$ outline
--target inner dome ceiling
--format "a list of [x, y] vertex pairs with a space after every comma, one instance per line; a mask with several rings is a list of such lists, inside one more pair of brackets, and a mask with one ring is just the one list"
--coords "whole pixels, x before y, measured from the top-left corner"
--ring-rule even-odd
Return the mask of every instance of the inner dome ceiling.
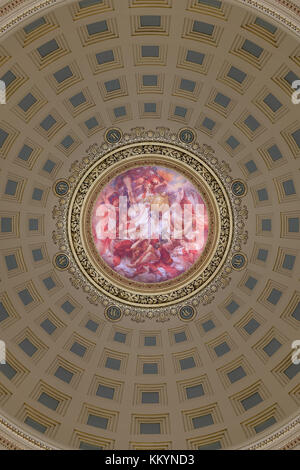
[[[0, 337], [7, 345], [7, 366], [0, 366], [0, 403], [3, 416], [37, 441], [54, 448], [155, 449], [239, 448], [264, 437], [299, 414], [300, 393], [299, 370], [291, 361], [291, 343], [299, 338], [300, 312], [299, 268], [299, 177], [300, 133], [299, 106], [291, 103], [292, 83], [300, 77], [300, 58], [299, 36], [260, 11], [228, 1], [164, 0], [84, 0], [50, 7], [28, 18], [2, 36], [0, 46], [0, 77], [7, 85], [7, 104], [0, 107], [0, 198], [1, 277], [0, 296]], [[94, 143], [102, 144], [106, 129], [116, 127], [129, 134], [139, 126], [147, 129], [168, 128], [176, 134], [183, 127], [193, 128], [198, 142], [212, 147], [219, 162], [229, 165], [231, 178], [247, 182], [248, 191], [242, 202], [249, 210], [246, 222], [247, 238], [241, 247], [248, 260], [247, 268], [230, 273], [230, 282], [216, 293], [213, 303], [196, 305], [196, 318], [191, 322], [183, 322], [176, 315], [158, 323], [152, 319], [137, 322], [125, 314], [118, 323], [110, 322], [104, 314], [105, 305], [94, 305], [70, 278], [69, 272], [56, 270], [52, 260], [58, 251], [53, 234], [56, 228], [53, 210], [58, 200], [53, 191], [55, 181], [66, 178]]]
[[[183, 175], [168, 168], [160, 166], [139, 166], [122, 173], [112, 180], [98, 194], [93, 206], [91, 222], [93, 241], [99, 255], [113, 270], [134, 281], [153, 284], [175, 278], [189, 269], [197, 260], [203, 251], [207, 240], [209, 227], [208, 216], [206, 206], [200, 193]], [[183, 204], [190, 205], [195, 214], [198, 206], [203, 206], [203, 213], [198, 212], [198, 229], [200, 237], [199, 243], [189, 244], [188, 239], [182, 240], [182, 232], [175, 239], [174, 230], [169, 239], [170, 223], [161, 227], [159, 218], [154, 215], [153, 205], [165, 205], [165, 209], [162, 213], [163, 221], [165, 214], [169, 215], [169, 206]], [[182, 226], [182, 210], [176, 222]], [[163, 227], [166, 231], [165, 240], [162, 231]], [[194, 216], [194, 225], [190, 231], [196, 230]], [[121, 223], [125, 215], [126, 223]], [[140, 211], [139, 204], [144, 204]], [[126, 222], [130, 216], [130, 223]], [[119, 240], [122, 234], [124, 239]], [[186, 230], [188, 236], [189, 226]], [[172, 222], [175, 217], [173, 213]]]

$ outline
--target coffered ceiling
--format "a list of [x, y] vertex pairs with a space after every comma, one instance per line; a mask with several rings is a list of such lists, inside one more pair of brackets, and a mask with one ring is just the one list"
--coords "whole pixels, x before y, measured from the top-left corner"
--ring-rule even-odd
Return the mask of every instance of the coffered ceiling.
[[[26, 447], [128, 449], [215, 449], [249, 447], [298, 417], [300, 402], [299, 367], [291, 362], [292, 341], [300, 339], [299, 240], [300, 236], [299, 181], [300, 133], [299, 105], [292, 104], [293, 82], [300, 79], [299, 8], [295, 2], [267, 2], [202, 0], [85, 0], [74, 2], [31, 2], [25, 1], [1, 3], [0, 79], [6, 83], [7, 104], [0, 106], [0, 273], [0, 339], [6, 342], [8, 363], [0, 367], [0, 400], [4, 446]], [[249, 211], [246, 226], [248, 241], [242, 246], [249, 263], [243, 271], [232, 271], [229, 282], [208, 305], [196, 305], [197, 317], [191, 322], [183, 322], [176, 316], [164, 322], [138, 322], [125, 315], [119, 323], [109, 322], [104, 315], [104, 306], [93, 305], [84, 293], [71, 283], [69, 272], [56, 270], [52, 260], [57, 250], [52, 235], [56, 225], [51, 213], [58, 200], [52, 189], [55, 180], [69, 177], [72, 164], [81, 161], [90, 145], [103, 142], [105, 130], [117, 126], [124, 134], [139, 126], [147, 129], [168, 128], [175, 133], [184, 126], [194, 129], [199, 143], [211, 146], [218, 160], [230, 165], [232, 179], [244, 179], [249, 189], [243, 201]]]

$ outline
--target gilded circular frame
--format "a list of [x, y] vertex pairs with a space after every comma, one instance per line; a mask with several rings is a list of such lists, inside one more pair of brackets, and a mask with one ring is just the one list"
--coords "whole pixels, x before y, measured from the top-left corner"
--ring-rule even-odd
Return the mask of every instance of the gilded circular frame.
[[[233, 255], [242, 251], [242, 245], [248, 241], [248, 233], [245, 229], [245, 221], [248, 216], [248, 209], [242, 202], [242, 197], [237, 197], [232, 190], [233, 179], [230, 175], [231, 169], [227, 162], [217, 160], [213, 148], [205, 144], [199, 144], [196, 140], [192, 142], [182, 142], [176, 132], [160, 126], [153, 131], [138, 127], [124, 133], [118, 143], [111, 143], [104, 141], [100, 144], [93, 144], [87, 150], [87, 155], [70, 166], [70, 176], [65, 178], [70, 187], [66, 195], [57, 194], [58, 204], [54, 206], [52, 215], [56, 222], [56, 229], [52, 235], [54, 243], [58, 246], [59, 253], [65, 253], [70, 261], [68, 268], [71, 283], [76, 289], [82, 288], [90, 303], [97, 306], [100, 302], [106, 309], [110, 306], [120, 309], [122, 315], [130, 315], [132, 320], [140, 322], [153, 318], [160, 322], [167, 321], [171, 316], [178, 315], [182, 307], [189, 304], [194, 308], [200, 303], [204, 305], [211, 303], [220, 288], [225, 288], [230, 282], [233, 269], [231, 262]], [[85, 251], [86, 229], [82, 229], [92, 196], [91, 187], [113, 178], [119, 174], [123, 164], [128, 168], [129, 161], [144, 166], [146, 155], [152, 162], [156, 157], [161, 164], [163, 159], [167, 166], [175, 166], [180, 173], [186, 172], [187, 177], [197, 182], [196, 186], [203, 185], [207, 188], [206, 202], [211, 198], [212, 209], [217, 216], [216, 223], [218, 234], [216, 248], [211, 257], [203, 259], [203, 270], [197, 270], [196, 263], [186, 274], [172, 280], [169, 285], [161, 285], [162, 289], [151, 296], [141, 285], [138, 292], [136, 286], [120, 285], [116, 283], [116, 273], [108, 280], [107, 265], [101, 269], [93, 264], [90, 254]]]
[[[68, 211], [68, 239], [70, 248], [77, 265], [90, 284], [102, 293], [115, 301], [124, 303], [135, 307], [154, 308], [173, 305], [186, 300], [198, 293], [216, 276], [223, 266], [231, 246], [233, 230], [233, 217], [231, 205], [227, 192], [216, 174], [211, 167], [195, 154], [172, 143], [154, 142], [134, 142], [111, 150], [89, 167], [77, 184], [73, 192]], [[188, 178], [201, 191], [208, 208], [211, 228], [209, 237], [203, 253], [198, 261], [188, 271], [177, 278], [154, 285], [149, 285], [127, 280], [109, 268], [97, 254], [91, 236], [91, 217], [93, 202], [100, 189], [104, 187], [111, 179], [132, 166], [142, 165], [148, 165], [159, 164], [176, 170]]]
[[[216, 208], [217, 205], [214, 196], [205, 180], [201, 180], [201, 176], [193, 177], [190, 168], [183, 169], [182, 165], [169, 159], [161, 156], [149, 155], [143, 155], [143, 166], [160, 165], [167, 167], [180, 172], [190, 179], [200, 192], [206, 204], [208, 212], [210, 224], [210, 233], [205, 248], [196, 264], [186, 272], [177, 278], [155, 284], [155, 291], [161, 293], [165, 293], [187, 284], [193, 278], [197, 277], [198, 273], [208, 264], [207, 260], [211, 258], [216, 245], [220, 229], [220, 220]], [[110, 176], [111, 172], [115, 175], [132, 168], [141, 165], [140, 157], [134, 157], [127, 161], [122, 161], [118, 164], [112, 167], [112, 171], [104, 172], [103, 177], [96, 179], [89, 189], [88, 193], [82, 206], [81, 219], [81, 236], [84, 249], [90, 261], [95, 267], [99, 266], [101, 271], [115, 285], [126, 288], [135, 292], [150, 292], [154, 289], [154, 284], [149, 284], [131, 281], [125, 278], [114, 271], [107, 265], [99, 255], [94, 245], [91, 233], [91, 218], [95, 201], [99, 193], [107, 183], [111, 180]]]

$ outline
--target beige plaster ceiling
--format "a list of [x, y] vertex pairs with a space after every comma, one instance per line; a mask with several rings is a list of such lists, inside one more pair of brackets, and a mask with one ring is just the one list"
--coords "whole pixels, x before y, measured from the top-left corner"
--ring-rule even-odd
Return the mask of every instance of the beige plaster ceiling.
[[[208, 1], [184, 0], [104, 0], [84, 7], [84, 2], [42, 2], [1, 2], [0, 79], [7, 81], [7, 105], [0, 105], [0, 216], [1, 220], [0, 281], [0, 337], [7, 345], [7, 364], [0, 379], [0, 399], [3, 435], [20, 447], [43, 446], [66, 448], [93, 446], [109, 449], [195, 449], [210, 445], [223, 448], [247, 447], [298, 418], [300, 400], [299, 369], [291, 363], [291, 343], [300, 338], [299, 239], [299, 176], [300, 134], [299, 105], [291, 104], [292, 81], [300, 79], [299, 8], [295, 2]], [[70, 273], [57, 271], [52, 262], [57, 249], [52, 236], [56, 224], [51, 212], [58, 201], [51, 188], [57, 179], [68, 177], [72, 163], [82, 160], [90, 144], [102, 142], [105, 130], [114, 125], [126, 133], [137, 127], [149, 129], [167, 127], [176, 132], [183, 127], [195, 128], [198, 142], [212, 147], [218, 160], [230, 164], [232, 178], [241, 178], [247, 182], [248, 192], [242, 202], [248, 207], [248, 241], [242, 248], [249, 261], [245, 270], [232, 273], [230, 284], [217, 293], [212, 303], [198, 306], [196, 319], [189, 324], [176, 318], [160, 323], [150, 320], [139, 323], [126, 316], [116, 325], [104, 319], [104, 307], [91, 304], [83, 293], [70, 283]], [[141, 433], [141, 423], [155, 423], [161, 432], [152, 435]], [[160, 26], [141, 26], [140, 17], [160, 17]], [[10, 423], [35, 440], [35, 444], [14, 434], [6, 423]], [[157, 374], [143, 374], [143, 363], [157, 364]], [[159, 401], [154, 404], [141, 403], [146, 392]], [[107, 359], [118, 361], [119, 371], [107, 367]], [[228, 352], [218, 356], [214, 348], [225, 344]], [[147, 114], [144, 103], [155, 104], [156, 111]], [[181, 370], [182, 360], [195, 363], [193, 367]], [[288, 430], [297, 436], [296, 420]], [[149, 57], [142, 56], [142, 46], [148, 46]], [[97, 32], [92, 34], [88, 26], [95, 23]]]

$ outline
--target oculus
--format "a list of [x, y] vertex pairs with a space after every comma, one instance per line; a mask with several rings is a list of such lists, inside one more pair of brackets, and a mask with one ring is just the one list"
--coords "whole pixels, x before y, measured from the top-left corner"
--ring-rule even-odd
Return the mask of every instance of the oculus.
[[200, 194], [187, 178], [175, 171], [161, 166], [140, 166], [126, 171], [116, 177], [104, 187], [96, 199], [92, 213], [92, 234], [95, 247], [102, 259], [117, 273], [131, 280], [146, 283], [156, 283], [175, 278], [187, 271], [200, 257], [205, 247], [208, 237], [209, 226], [207, 209], [204, 201]]
[[[71, 281], [75, 287], [82, 287], [93, 304], [103, 303], [107, 307], [111, 305], [120, 309], [121, 314], [130, 314], [140, 322], [146, 317], [155, 317], [163, 321], [171, 315], [179, 314], [181, 308], [187, 305], [194, 307], [200, 302], [205, 304], [211, 302], [216, 291], [230, 282], [229, 276], [233, 268], [231, 261], [234, 254], [241, 251], [241, 245], [247, 241], [244, 221], [247, 217], [247, 209], [232, 191], [232, 178], [228, 175], [229, 167], [224, 162], [219, 163], [211, 147], [192, 141], [189, 145], [182, 143], [177, 134], [163, 128], [151, 132], [138, 127], [129, 134], [123, 134], [119, 143], [110, 144], [106, 141], [100, 145], [95, 144], [88, 149], [88, 154], [82, 161], [72, 165], [72, 173], [68, 180], [70, 187], [67, 196], [59, 198], [59, 205], [54, 207], [53, 215], [57, 220], [53, 239], [70, 260], [68, 271], [72, 274]], [[153, 214], [151, 210], [153, 205], [162, 208]], [[179, 209], [177, 220], [174, 205]], [[201, 238], [192, 237], [201, 232]], [[177, 234], [181, 225], [182, 233]], [[141, 202], [143, 207], [137, 207]]]

